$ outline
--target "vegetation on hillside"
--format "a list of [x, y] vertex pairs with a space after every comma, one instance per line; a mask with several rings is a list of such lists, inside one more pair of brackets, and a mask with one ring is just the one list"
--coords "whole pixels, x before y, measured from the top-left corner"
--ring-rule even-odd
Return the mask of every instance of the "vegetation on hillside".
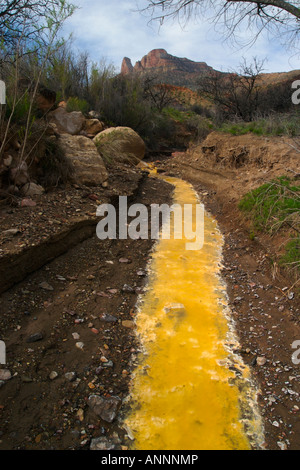
[[284, 244], [284, 251], [281, 255], [281, 263], [293, 270], [300, 272], [300, 187], [299, 180], [285, 177], [281, 177], [266, 183], [245, 195], [239, 204], [239, 208], [249, 216], [253, 225], [253, 231], [263, 231], [273, 235], [283, 231], [287, 234], [286, 240]]

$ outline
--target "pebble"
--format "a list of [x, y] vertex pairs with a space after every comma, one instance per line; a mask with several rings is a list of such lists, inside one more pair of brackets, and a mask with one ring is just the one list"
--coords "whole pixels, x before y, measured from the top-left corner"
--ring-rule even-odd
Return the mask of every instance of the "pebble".
[[77, 342], [76, 345], [77, 348], [81, 350], [83, 350], [84, 346], [84, 343], [82, 342]]
[[108, 361], [104, 363], [103, 362], [103, 367], [108, 368], [112, 368], [114, 367], [114, 363], [110, 360]]
[[3, 382], [10, 380], [12, 376], [11, 377], [11, 372], [7, 369], [0, 369], [0, 381], [5, 381]]
[[277, 442], [277, 444], [280, 449], [280, 450], [284, 451], [287, 450], [287, 446], [286, 443], [282, 442], [278, 441], [280, 442]]
[[73, 382], [76, 378], [76, 373], [74, 372], [68, 372], [65, 374], [65, 378], [70, 382]]
[[116, 417], [122, 402], [119, 397], [111, 397], [107, 398], [99, 395], [91, 395], [88, 399], [88, 404], [92, 411], [99, 417], [108, 423], [112, 423]]
[[102, 313], [100, 316], [100, 320], [106, 322], [110, 323], [117, 322], [117, 318], [116, 317], [106, 313]]
[[52, 371], [49, 375], [49, 379], [51, 380], [55, 380], [58, 376], [58, 373], [56, 371]]
[[115, 444], [111, 441], [109, 440], [105, 437], [101, 437], [97, 438], [91, 439], [90, 450], [95, 451], [115, 450]]
[[135, 328], [135, 323], [132, 321], [128, 320], [124, 320], [123, 322], [122, 320], [122, 326], [126, 328], [133, 329]]
[[128, 292], [132, 293], [136, 291], [130, 286], [126, 284], [124, 284], [124, 286], [122, 288], [122, 292]]
[[266, 364], [267, 361], [266, 358], [262, 357], [258, 357], [256, 361], [256, 362], [258, 366], [262, 366]]
[[32, 343], [43, 340], [44, 337], [42, 333], [40, 332], [33, 334], [28, 337], [26, 341], [28, 343]]
[[80, 422], [82, 422], [84, 419], [84, 413], [83, 409], [80, 408], [77, 412], [76, 414]]
[[39, 284], [40, 287], [45, 290], [49, 291], [53, 291], [54, 289], [51, 285], [46, 282], [43, 282]]
[[80, 335], [76, 332], [72, 333], [72, 335], [74, 340], [79, 340], [80, 339]]

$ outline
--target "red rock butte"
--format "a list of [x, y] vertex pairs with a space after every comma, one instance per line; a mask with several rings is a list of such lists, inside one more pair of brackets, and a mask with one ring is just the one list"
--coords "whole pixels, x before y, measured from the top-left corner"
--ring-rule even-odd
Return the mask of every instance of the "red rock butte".
[[173, 56], [163, 49], [154, 49], [145, 56], [133, 66], [131, 61], [127, 56], [123, 60], [121, 70], [121, 74], [126, 75], [133, 72], [143, 72], [151, 69], [163, 72], [175, 71], [189, 73], [201, 73], [214, 70], [204, 62], [195, 62], [186, 58], [180, 58]]

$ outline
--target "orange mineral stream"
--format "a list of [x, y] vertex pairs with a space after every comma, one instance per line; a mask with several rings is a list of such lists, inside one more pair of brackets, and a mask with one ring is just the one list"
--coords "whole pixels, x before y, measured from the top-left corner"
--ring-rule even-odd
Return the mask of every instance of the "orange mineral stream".
[[[263, 447], [264, 431], [257, 403], [257, 390], [248, 367], [234, 351], [239, 348], [227, 300], [226, 287], [220, 276], [223, 240], [215, 220], [205, 212], [205, 232], [203, 249], [196, 251], [186, 250], [187, 239], [158, 240], [149, 265], [147, 291], [139, 300], [136, 322], [138, 335], [142, 351], [139, 355], [131, 387], [130, 409], [124, 424], [134, 437], [132, 449], [144, 450], [238, 450], [259, 449]], [[177, 204], [199, 204], [197, 194], [187, 182], [173, 178], [164, 179], [174, 185], [173, 202]]]

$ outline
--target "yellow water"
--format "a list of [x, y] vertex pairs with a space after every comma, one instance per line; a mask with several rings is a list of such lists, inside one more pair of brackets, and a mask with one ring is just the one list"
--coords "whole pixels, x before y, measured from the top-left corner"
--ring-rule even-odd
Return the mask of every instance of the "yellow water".
[[[137, 331], [143, 351], [140, 355], [131, 388], [131, 411], [125, 423], [134, 435], [133, 448], [140, 450], [221, 450], [258, 448], [263, 440], [263, 430], [256, 402], [256, 389], [252, 382], [250, 372], [240, 357], [231, 351], [238, 346], [227, 303], [226, 289], [220, 277], [222, 238], [214, 218], [205, 213], [205, 243], [200, 251], [186, 251], [186, 240], [160, 240], [156, 245], [149, 267], [149, 278], [148, 289], [139, 302], [137, 317]], [[189, 184], [181, 180], [171, 178], [166, 180], [175, 185], [174, 204], [198, 204], [197, 195]], [[234, 372], [228, 368], [233, 366], [239, 373]]]

